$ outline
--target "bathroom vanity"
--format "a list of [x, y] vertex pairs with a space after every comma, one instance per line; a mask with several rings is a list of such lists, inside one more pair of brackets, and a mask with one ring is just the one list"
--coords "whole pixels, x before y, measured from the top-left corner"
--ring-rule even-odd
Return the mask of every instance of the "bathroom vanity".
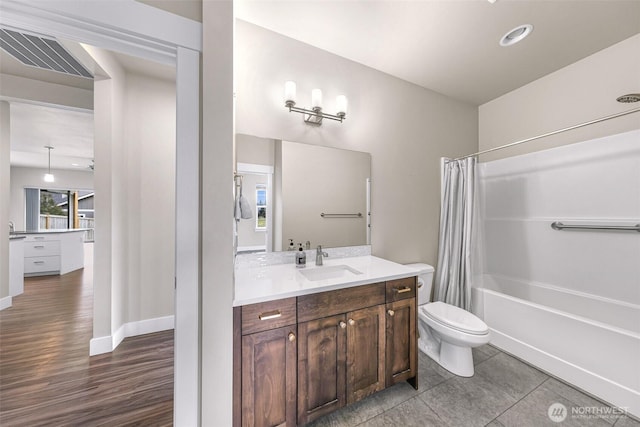
[[371, 256], [325, 260], [325, 266], [311, 266], [297, 270], [293, 264], [282, 264], [236, 268], [236, 299], [234, 303], [234, 426], [302, 426], [320, 417], [401, 381], [407, 381], [417, 389], [416, 274], [412, 268]]

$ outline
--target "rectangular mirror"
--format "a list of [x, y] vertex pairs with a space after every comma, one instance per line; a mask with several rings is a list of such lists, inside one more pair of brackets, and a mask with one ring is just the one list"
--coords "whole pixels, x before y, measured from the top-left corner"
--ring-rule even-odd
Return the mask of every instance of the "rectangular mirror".
[[304, 248], [353, 246], [370, 244], [370, 192], [371, 158], [369, 153], [236, 134], [236, 171], [239, 176], [236, 180], [236, 192], [242, 191], [242, 195], [250, 208], [252, 215], [251, 219], [238, 219], [237, 224], [237, 253], [284, 251], [297, 248], [300, 242]]

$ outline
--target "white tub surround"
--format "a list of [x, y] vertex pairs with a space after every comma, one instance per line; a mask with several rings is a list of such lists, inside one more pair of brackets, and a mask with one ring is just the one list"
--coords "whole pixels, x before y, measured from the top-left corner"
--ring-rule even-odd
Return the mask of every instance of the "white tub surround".
[[474, 312], [479, 314], [491, 329], [491, 343], [635, 416], [640, 416], [640, 266], [640, 233], [631, 231], [575, 230], [555, 230], [550, 226], [554, 221], [570, 224], [634, 225], [640, 223], [640, 131], [638, 130], [515, 157], [485, 163], [481, 166], [482, 224], [483, 243], [481, 252], [484, 262], [473, 294]]
[[[233, 306], [238, 306], [315, 293], [416, 276], [417, 272], [415, 269], [370, 255], [364, 256], [337, 259], [325, 258], [321, 267], [315, 265], [315, 251], [307, 251], [314, 253], [313, 258], [307, 253], [307, 267], [297, 269], [294, 263], [264, 265], [260, 266], [236, 265], [235, 274], [235, 292]], [[338, 277], [328, 278], [320, 280], [310, 280], [302, 273], [314, 270], [336, 271], [339, 266], [345, 266], [360, 273], [358, 274], [348, 271]]]

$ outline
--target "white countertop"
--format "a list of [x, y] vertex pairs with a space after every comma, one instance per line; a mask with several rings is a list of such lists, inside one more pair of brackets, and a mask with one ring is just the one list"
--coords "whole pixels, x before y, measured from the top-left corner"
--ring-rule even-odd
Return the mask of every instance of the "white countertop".
[[[365, 256], [324, 260], [324, 266], [315, 267], [315, 258], [309, 261], [307, 257], [307, 266], [303, 269], [296, 268], [293, 263], [271, 265], [255, 267], [235, 267], [235, 289], [233, 306], [238, 306], [303, 295], [403, 278], [417, 275], [418, 271], [412, 268], [393, 262], [369, 255]], [[300, 271], [339, 265], [346, 265], [363, 273], [346, 278], [341, 278], [310, 281], [300, 273]]]
[[56, 234], [63, 233], [84, 232], [90, 229], [84, 228], [79, 228], [75, 229], [46, 229], [42, 230], [20, 231], [16, 231], [9, 234], [16, 236], [22, 236], [36, 234]]

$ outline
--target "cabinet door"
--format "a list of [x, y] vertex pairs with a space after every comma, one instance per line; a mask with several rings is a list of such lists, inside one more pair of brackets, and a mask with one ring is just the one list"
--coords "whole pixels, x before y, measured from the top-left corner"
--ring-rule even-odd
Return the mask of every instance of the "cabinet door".
[[296, 378], [296, 326], [292, 326], [275, 329], [243, 336], [242, 341], [242, 426], [253, 427], [296, 426], [296, 397], [297, 393]]
[[347, 405], [385, 388], [385, 305], [379, 305], [347, 313]]
[[299, 389], [298, 404], [298, 424], [303, 425], [319, 417], [335, 410], [345, 405], [346, 401], [345, 390], [346, 385], [345, 366], [347, 325], [345, 314], [304, 322], [298, 325], [299, 336], [298, 343], [298, 385]]
[[386, 387], [411, 378], [416, 377], [417, 355], [415, 298], [401, 300], [387, 304], [386, 319]]

